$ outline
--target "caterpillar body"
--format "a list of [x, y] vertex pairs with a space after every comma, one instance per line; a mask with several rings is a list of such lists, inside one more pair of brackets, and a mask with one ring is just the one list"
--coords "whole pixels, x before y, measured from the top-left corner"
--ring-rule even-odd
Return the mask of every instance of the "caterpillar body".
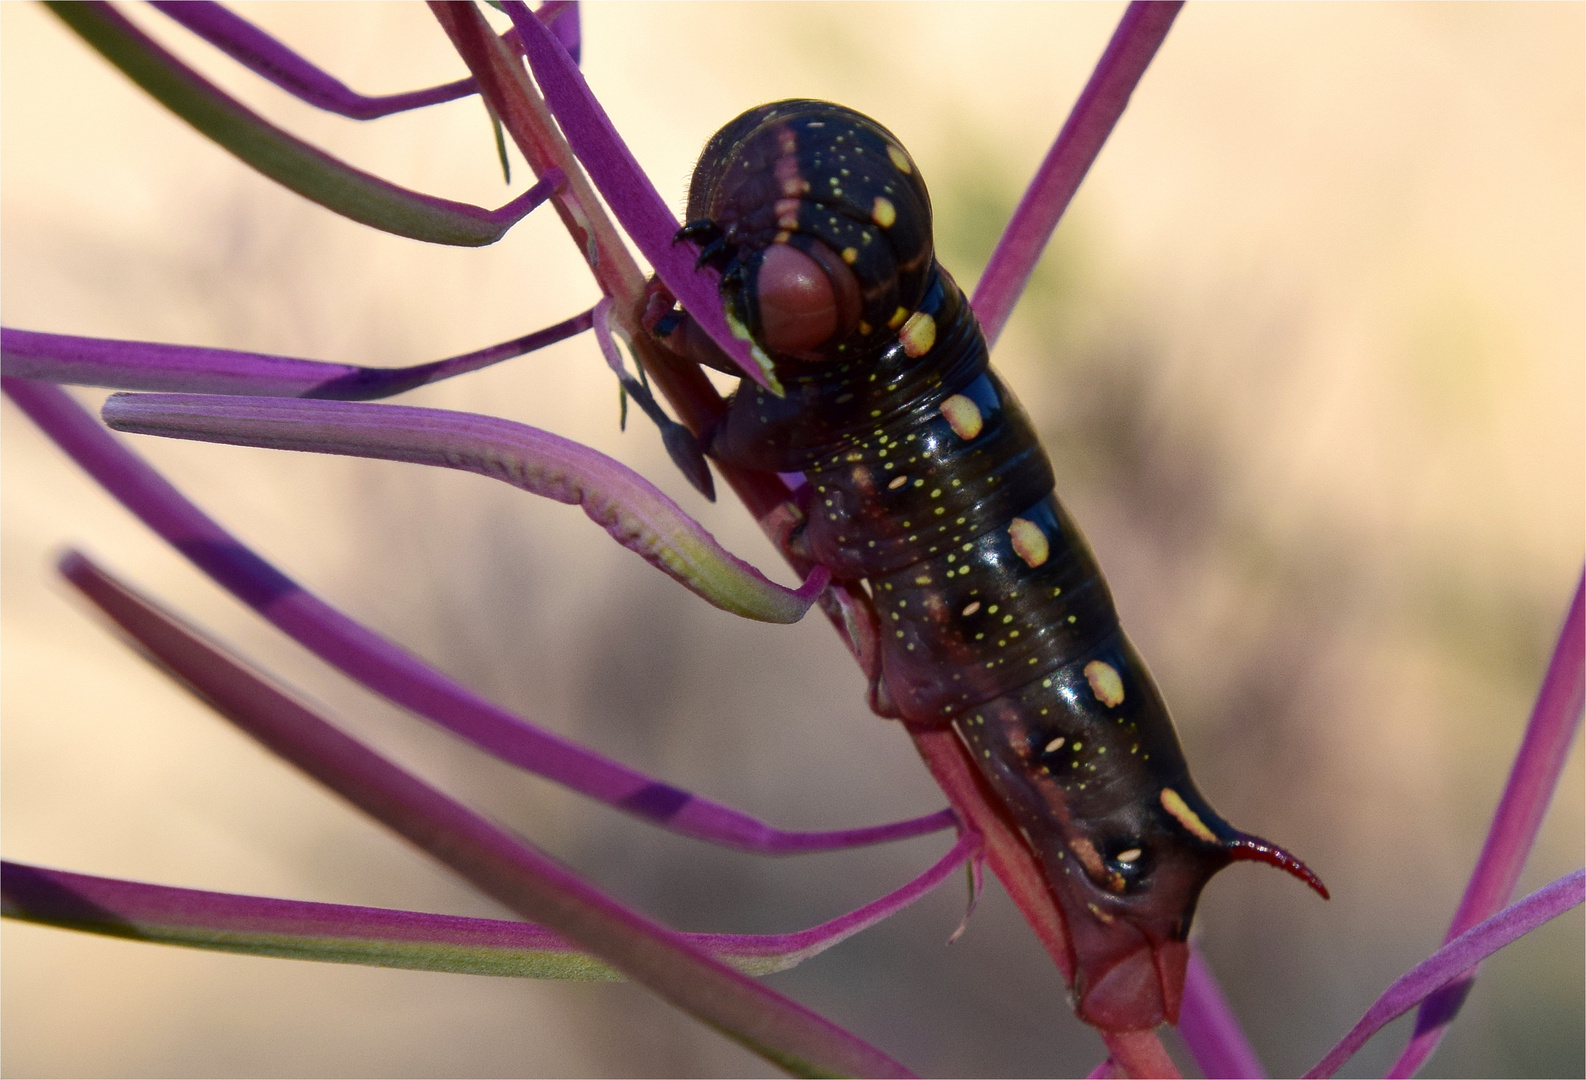
[[[1211, 876], [1236, 859], [1259, 859], [1285, 868], [1327, 896], [1319, 880], [1292, 854], [1228, 826], [1194, 786], [1165, 706], [1144, 665], [1123, 633], [1095, 557], [1054, 494], [1054, 472], [1027, 416], [989, 365], [987, 343], [962, 291], [934, 258], [929, 197], [913, 161], [889, 131], [857, 112], [821, 101], [789, 100], [746, 111], [709, 140], [692, 178], [683, 238], [702, 244], [701, 261], [720, 268], [725, 312], [770, 364], [784, 392], [779, 396], [745, 380], [706, 442], [709, 455], [744, 467], [806, 475], [810, 499], [797, 547], [841, 578], [866, 580], [881, 625], [879, 698], [911, 722], [951, 724], [1037, 861], [1065, 918], [1074, 962], [1076, 1008], [1083, 1020], [1124, 1031], [1176, 1021], [1188, 955], [1185, 939], [1201, 890]], [[678, 350], [718, 367], [723, 361], [679, 313], [656, 328]]]

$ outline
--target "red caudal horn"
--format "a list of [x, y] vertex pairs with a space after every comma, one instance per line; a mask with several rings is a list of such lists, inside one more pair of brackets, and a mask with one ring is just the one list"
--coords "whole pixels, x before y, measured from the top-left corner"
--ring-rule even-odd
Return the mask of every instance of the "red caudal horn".
[[1325, 900], [1330, 898], [1330, 893], [1323, 883], [1306, 864], [1287, 850], [1261, 838], [1239, 832], [1225, 850], [1234, 861], [1246, 860], [1263, 862], [1281, 868], [1306, 883]]

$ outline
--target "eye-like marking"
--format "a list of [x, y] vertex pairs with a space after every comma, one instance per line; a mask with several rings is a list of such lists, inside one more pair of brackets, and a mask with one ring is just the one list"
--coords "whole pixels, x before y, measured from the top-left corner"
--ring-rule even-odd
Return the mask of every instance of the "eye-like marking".
[[980, 610], [981, 605], [979, 601], [972, 601], [962, 609], [961, 614], [964, 617], [972, 616]]
[[890, 228], [895, 222], [897, 218], [897, 212], [892, 202], [884, 197], [877, 196], [873, 203], [871, 217], [872, 221], [882, 228]]
[[911, 358], [917, 358], [926, 354], [934, 346], [936, 338], [936, 326], [932, 315], [922, 311], [914, 314], [905, 322], [899, 334], [899, 339], [903, 345], [905, 354]]
[[1008, 530], [1014, 551], [1027, 566], [1035, 568], [1045, 563], [1050, 556], [1050, 545], [1046, 534], [1036, 523], [1020, 517], [1015, 517], [1008, 526]]
[[983, 429], [984, 419], [978, 405], [970, 398], [961, 394], [955, 394], [944, 400], [939, 408], [940, 413], [947, 421], [950, 427], [959, 438], [968, 441], [978, 436]]
[[902, 487], [908, 483], [908, 477], [903, 475], [899, 475], [889, 482], [888, 487], [891, 491]]
[[1115, 856], [1115, 860], [1120, 863], [1127, 865], [1137, 862], [1141, 857], [1143, 853], [1141, 849], [1137, 847], [1133, 847], [1120, 852]]
[[1043, 749], [1047, 753], [1055, 753], [1065, 745], [1066, 740], [1063, 736], [1058, 736], [1047, 743]]
[[1161, 805], [1188, 831], [1197, 838], [1208, 843], [1218, 843], [1218, 839], [1195, 812], [1173, 788], [1163, 788], [1160, 794]]
[[1088, 663], [1084, 669], [1084, 673], [1095, 697], [1110, 709], [1124, 702], [1125, 692], [1121, 677], [1115, 668], [1105, 662], [1097, 660]]

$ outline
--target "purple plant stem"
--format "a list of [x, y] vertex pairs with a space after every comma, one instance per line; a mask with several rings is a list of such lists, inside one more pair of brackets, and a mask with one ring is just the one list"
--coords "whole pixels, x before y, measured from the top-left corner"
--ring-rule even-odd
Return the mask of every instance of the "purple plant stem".
[[578, 0], [548, 0], [535, 10], [536, 18], [550, 30], [575, 64], [581, 64], [581, 15]]
[[[1586, 686], [1586, 574], [1578, 584], [1509, 777], [1472, 876], [1444, 940], [1447, 944], [1498, 909], [1512, 896], [1566, 762], [1568, 752], [1581, 723]], [[1392, 1078], [1413, 1076], [1435, 1050], [1472, 986], [1475, 968], [1429, 998], [1420, 1006], [1411, 1040], [1387, 1075]]]
[[1268, 1075], [1250, 1043], [1198, 947], [1192, 941], [1178, 1029], [1180, 1034], [1205, 1076], [1242, 1080], [1264, 1080]]
[[587, 311], [545, 329], [503, 343], [450, 358], [397, 368], [374, 368], [212, 348], [61, 335], [8, 328], [0, 329], [0, 369], [7, 376], [67, 384], [135, 390], [361, 401], [388, 397], [520, 356], [589, 330], [593, 311]]
[[519, 914], [573, 940], [599, 958], [678, 1007], [772, 1061], [795, 1070], [853, 1075], [910, 1076], [903, 1066], [854, 1035], [713, 958], [674, 931], [617, 903], [542, 851], [389, 762], [213, 648], [156, 607], [79, 556], [67, 556], [61, 570], [75, 586], [134, 639], [149, 656], [252, 738], [447, 866], [484, 893]]
[[351, 220], [412, 239], [457, 246], [483, 246], [494, 242], [541, 200], [534, 188], [495, 211], [415, 192], [351, 167], [264, 120], [179, 61], [107, 4], [100, 2], [63, 3], [51, 1], [50, 9], [77, 34], [169, 110], [242, 161], [283, 186]]
[[[367, 945], [371, 950], [343, 961], [381, 966], [459, 971], [457, 964], [427, 963], [422, 947], [477, 951], [471, 971], [480, 974], [523, 975], [518, 953], [576, 953], [578, 946], [540, 926], [528, 923], [211, 892], [59, 871], [6, 861], [0, 865], [0, 885], [6, 917], [115, 936], [258, 954], [337, 960], [337, 956], [319, 956], [303, 946], [322, 941]], [[967, 833], [934, 865], [901, 888], [847, 914], [802, 931], [779, 934], [684, 933], [679, 935], [711, 954], [755, 975], [785, 970], [886, 919], [936, 887], [971, 855], [980, 840]], [[260, 939], [276, 947], [259, 948]]]
[[1586, 900], [1586, 868], [1566, 875], [1457, 936], [1394, 983], [1379, 998], [1352, 1029], [1304, 1078], [1331, 1077], [1374, 1033], [1492, 954]]
[[151, 0], [151, 6], [281, 89], [320, 109], [358, 120], [368, 120], [477, 94], [477, 87], [471, 77], [420, 90], [387, 95], [369, 96], [357, 93], [268, 34], [216, 3], [191, 0]]
[[361, 625], [307, 591], [226, 532], [130, 450], [123, 446], [58, 386], [6, 378], [0, 385], [40, 428], [124, 506], [216, 582], [314, 654], [364, 686], [506, 761], [674, 832], [741, 850], [778, 855], [828, 850], [908, 838], [952, 826], [957, 820], [949, 809], [911, 820], [860, 829], [817, 832], [787, 832], [611, 761], [537, 727], [454, 682], [402, 648]]
[[1119, 119], [1182, 5], [1182, 0], [1132, 0], [1085, 87], [1015, 211], [974, 291], [972, 305], [989, 343], [994, 345], [1061, 217]]
[[548, 29], [544, 28], [523, 3], [510, 0], [502, 6], [511, 18], [545, 100], [571, 147], [628, 235], [654, 268], [658, 277], [702, 329], [756, 382], [765, 387], [769, 374], [751, 354], [748, 345], [728, 330], [717, 286], [720, 278], [712, 272], [694, 267], [697, 251], [692, 244], [674, 242], [680, 226], [616, 130], [576, 66]]

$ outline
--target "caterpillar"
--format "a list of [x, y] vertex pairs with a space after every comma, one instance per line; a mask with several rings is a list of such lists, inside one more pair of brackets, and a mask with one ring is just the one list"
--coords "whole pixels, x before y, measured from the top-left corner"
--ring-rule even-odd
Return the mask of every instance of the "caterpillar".
[[[809, 506], [792, 546], [840, 578], [865, 580], [880, 623], [881, 672], [871, 700], [912, 723], [951, 724], [1041, 868], [1068, 927], [1078, 1015], [1103, 1028], [1126, 1031], [1177, 1020], [1188, 955], [1186, 936], [1201, 892], [1212, 875], [1236, 860], [1260, 860], [1289, 871], [1326, 897], [1322, 882], [1289, 851], [1231, 827], [1195, 788], [1162, 696], [1123, 631], [1095, 558], [1056, 496], [1053, 469], [1025, 412], [989, 365], [988, 345], [963, 292], [934, 258], [930, 196], [912, 160], [889, 130], [853, 110], [816, 100], [787, 100], [753, 108], [727, 124], [706, 146], [691, 179], [683, 238], [701, 245], [700, 262], [717, 267], [728, 324], [749, 340], [780, 381], [780, 396], [745, 379], [704, 441], [709, 456], [748, 468], [805, 475]], [[656, 332], [676, 350], [723, 370], [734, 370], [679, 311], [657, 321]]]

